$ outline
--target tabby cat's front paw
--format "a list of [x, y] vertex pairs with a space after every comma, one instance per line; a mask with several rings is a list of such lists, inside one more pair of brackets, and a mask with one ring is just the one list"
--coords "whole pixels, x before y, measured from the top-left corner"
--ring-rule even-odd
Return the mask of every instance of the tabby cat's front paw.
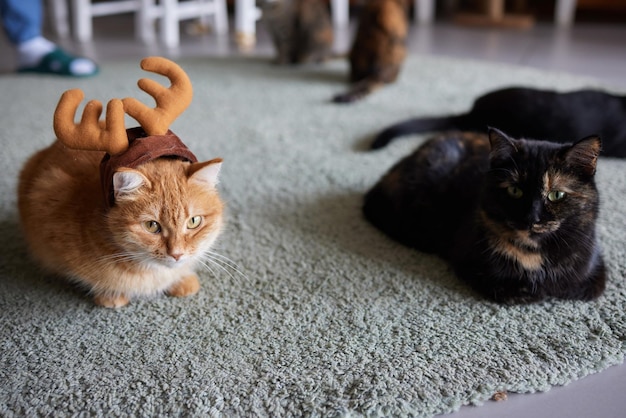
[[95, 295], [94, 300], [95, 304], [103, 307], [110, 308], [119, 308], [124, 306], [128, 304], [129, 300], [126, 296], [122, 295], [115, 296], [105, 295]]
[[181, 280], [168, 289], [166, 293], [171, 296], [177, 297], [181, 297], [188, 296], [195, 294], [199, 291], [200, 287], [199, 278], [195, 275], [187, 275], [189, 276], [184, 276]]

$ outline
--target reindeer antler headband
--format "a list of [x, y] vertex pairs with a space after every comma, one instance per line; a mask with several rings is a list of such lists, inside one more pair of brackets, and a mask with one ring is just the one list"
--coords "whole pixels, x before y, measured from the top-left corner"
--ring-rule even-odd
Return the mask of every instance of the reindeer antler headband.
[[[150, 79], [143, 78], [138, 81], [138, 87], [156, 100], [156, 108], [150, 108], [134, 98], [112, 99], [108, 102], [105, 119], [101, 121], [102, 105], [98, 100], [90, 100], [85, 106], [80, 123], [74, 122], [77, 109], [85, 96], [80, 89], [68, 90], [62, 95], [55, 111], [53, 126], [58, 139], [69, 148], [83, 150], [103, 151], [107, 153], [101, 163], [100, 170], [105, 202], [109, 207], [114, 204], [112, 175], [121, 167], [135, 168], [143, 163], [162, 157], [174, 157], [193, 162], [198, 161], [179, 138], [169, 130], [169, 126], [191, 103], [193, 92], [191, 82], [183, 69], [173, 62], [161, 57], [149, 57], [141, 60], [141, 69], [165, 76], [171, 81], [171, 86], [167, 88]], [[124, 123], [125, 113], [139, 122], [140, 127], [126, 129]]]

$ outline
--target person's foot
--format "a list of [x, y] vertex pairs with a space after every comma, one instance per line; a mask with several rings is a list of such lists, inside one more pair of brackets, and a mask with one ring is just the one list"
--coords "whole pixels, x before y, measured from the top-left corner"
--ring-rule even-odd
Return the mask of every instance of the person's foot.
[[94, 75], [98, 73], [98, 66], [91, 60], [86, 58], [73, 56], [63, 50], [53, 43], [42, 37], [39, 37], [22, 44], [18, 46], [18, 72], [27, 72], [49, 74], [68, 76], [82, 77]]

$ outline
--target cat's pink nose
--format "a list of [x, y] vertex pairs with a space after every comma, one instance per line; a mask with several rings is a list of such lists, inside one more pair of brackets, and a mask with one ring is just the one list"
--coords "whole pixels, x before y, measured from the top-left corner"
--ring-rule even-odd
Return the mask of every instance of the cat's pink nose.
[[181, 253], [174, 253], [169, 255], [177, 261], [181, 260], [179, 259], [184, 255]]

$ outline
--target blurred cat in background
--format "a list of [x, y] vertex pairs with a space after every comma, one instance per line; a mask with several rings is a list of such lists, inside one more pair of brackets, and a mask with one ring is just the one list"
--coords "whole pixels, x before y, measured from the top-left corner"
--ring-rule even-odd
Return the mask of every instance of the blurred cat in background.
[[262, 11], [261, 19], [270, 35], [276, 51], [275, 62], [280, 65], [291, 64], [319, 63], [331, 57], [334, 34], [328, 6], [323, 0], [261, 0], [259, 5]]
[[366, 0], [360, 12], [357, 31], [349, 56], [350, 68], [350, 81], [352, 85], [348, 92], [336, 95], [332, 100], [337, 103], [349, 103], [360, 100], [385, 84], [392, 83], [396, 81], [406, 56], [406, 42], [408, 29], [407, 6], [405, 0]]

